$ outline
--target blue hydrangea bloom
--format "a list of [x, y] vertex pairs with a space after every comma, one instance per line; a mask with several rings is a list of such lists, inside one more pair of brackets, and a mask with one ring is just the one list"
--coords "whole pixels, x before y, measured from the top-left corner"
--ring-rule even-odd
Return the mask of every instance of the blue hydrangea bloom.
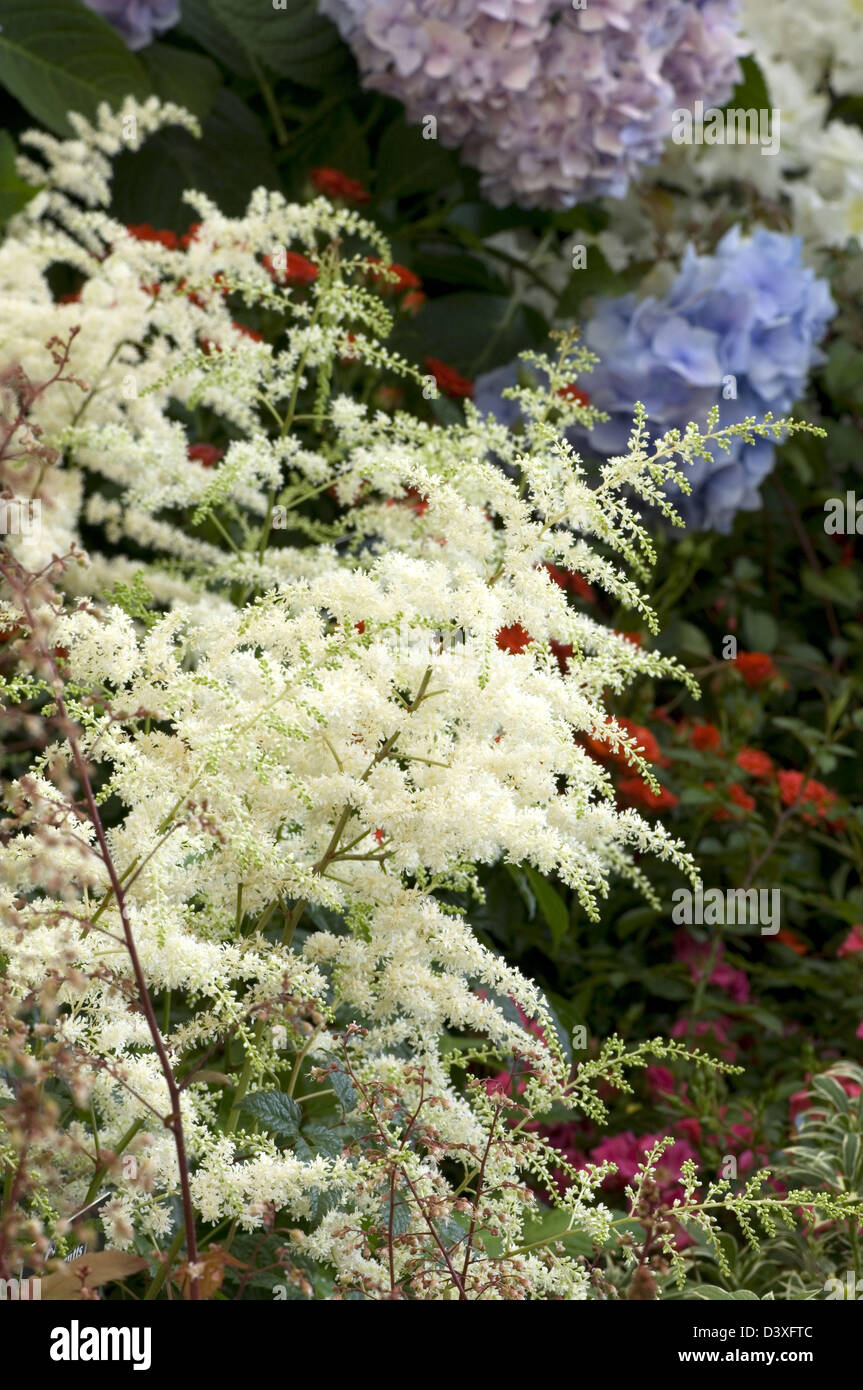
[[88, 8], [104, 17], [118, 32], [129, 48], [136, 50], [145, 47], [157, 36], [165, 32], [177, 24], [180, 18], [180, 0], [83, 0]]
[[[721, 426], [772, 411], [775, 416], [787, 414], [803, 393], [810, 369], [824, 359], [817, 346], [836, 308], [826, 282], [801, 263], [801, 239], [761, 229], [747, 239], [736, 226], [723, 237], [713, 255], [699, 255], [689, 246], [678, 275], [664, 298], [628, 296], [600, 301], [585, 331], [584, 342], [601, 360], [585, 384], [592, 404], [610, 416], [591, 430], [570, 432], [576, 446], [608, 456], [625, 452], [636, 399], [646, 406], [652, 438], [693, 421], [703, 427], [711, 406], [719, 405]], [[760, 508], [758, 488], [773, 466], [775, 447], [766, 439], [749, 446], [735, 438], [728, 454], [714, 447], [711, 460], [699, 460], [685, 470], [692, 494], [669, 493], [690, 528], [728, 533], [738, 512]], [[513, 402], [501, 401], [499, 392], [516, 380], [517, 363], [478, 378], [474, 402], [512, 425], [519, 412]]]

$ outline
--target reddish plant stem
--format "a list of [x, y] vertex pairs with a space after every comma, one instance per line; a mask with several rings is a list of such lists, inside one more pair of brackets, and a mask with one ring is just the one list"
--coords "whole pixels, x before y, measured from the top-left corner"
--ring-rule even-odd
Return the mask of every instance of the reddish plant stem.
[[[109, 878], [121, 920], [125, 942], [143, 1011], [170, 1097], [171, 1114], [163, 1120], [174, 1136], [179, 1173], [188, 1265], [197, 1265], [198, 1255], [194, 1211], [191, 1196], [189, 1170], [181, 1111], [180, 1090], [161, 1034], [129, 919], [125, 893], [109, 847], [93, 791], [86, 760], [82, 752], [64, 701], [62, 678], [52, 652], [44, 643], [39, 653], [52, 671], [55, 701], [83, 790], [87, 810]], [[37, 641], [38, 624], [19, 574], [0, 562], [0, 572], [16, 594], [33, 637]], [[199, 1301], [199, 1280], [193, 1276], [189, 1286], [189, 1300]]]

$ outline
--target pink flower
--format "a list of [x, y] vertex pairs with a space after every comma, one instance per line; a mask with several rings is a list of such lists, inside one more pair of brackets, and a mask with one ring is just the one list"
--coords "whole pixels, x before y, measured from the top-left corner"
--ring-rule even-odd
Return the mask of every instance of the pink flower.
[[672, 1026], [671, 1033], [673, 1037], [685, 1037], [692, 1031], [696, 1039], [705, 1038], [716, 1046], [722, 1057], [726, 1060], [732, 1062], [736, 1059], [738, 1047], [729, 1037], [725, 1026], [731, 1021], [727, 1019], [702, 1020], [696, 1023], [693, 1030], [691, 1019], [681, 1018]]
[[675, 1078], [672, 1072], [666, 1067], [654, 1064], [645, 1068], [645, 1079], [649, 1088], [659, 1094], [673, 1094], [676, 1086]]
[[859, 951], [863, 950], [863, 924], [855, 924], [851, 928], [849, 933], [838, 949], [837, 956], [852, 955]]
[[[716, 953], [714, 965], [709, 982], [725, 992], [737, 1003], [747, 1002], [749, 998], [749, 983], [745, 972], [734, 968], [723, 960], [724, 950], [724, 943], [720, 942]], [[697, 981], [703, 973], [703, 966], [709, 956], [711, 948], [708, 944], [696, 942], [686, 931], [679, 931], [674, 938], [675, 958], [688, 963], [693, 981]]]

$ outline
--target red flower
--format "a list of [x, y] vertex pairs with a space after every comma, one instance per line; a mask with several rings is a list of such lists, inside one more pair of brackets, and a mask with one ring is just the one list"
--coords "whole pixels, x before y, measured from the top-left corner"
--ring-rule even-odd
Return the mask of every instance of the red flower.
[[693, 725], [691, 732], [691, 742], [694, 748], [699, 751], [714, 750], [720, 746], [720, 734], [718, 728], [710, 723]]
[[634, 645], [640, 648], [643, 644], [643, 639], [642, 634], [636, 631], [627, 631], [614, 629], [615, 634]]
[[574, 648], [572, 644], [564, 644], [554, 639], [550, 639], [549, 644], [551, 649], [557, 660], [562, 672], [565, 673], [568, 667], [568, 662], [572, 657], [574, 652]]
[[842, 956], [854, 954], [859, 951], [863, 951], [863, 924], [856, 924], [852, 926], [848, 935], [838, 949], [837, 956]]
[[496, 636], [496, 642], [498, 647], [513, 654], [520, 654], [533, 640], [531, 636], [520, 624], [516, 624], [500, 629]]
[[224, 456], [225, 450], [208, 443], [198, 443], [187, 446], [187, 457], [191, 460], [199, 461], [204, 467], [210, 467]]
[[403, 498], [389, 498], [386, 504], [389, 507], [394, 506], [400, 503], [408, 503], [418, 516], [423, 516], [428, 509], [429, 505], [428, 500], [419, 490], [412, 486], [408, 486], [406, 490]]
[[188, 231], [180, 239], [180, 245], [183, 249], [187, 249], [192, 242], [196, 240], [202, 225], [200, 222], [195, 222], [189, 225]]
[[816, 811], [816, 816], [803, 811], [803, 819], [807, 824], [814, 825], [818, 824], [818, 818], [835, 828], [841, 828], [841, 821], [829, 821], [828, 812], [839, 800], [836, 794], [819, 781], [805, 778], [803, 773], [796, 770], [787, 769], [778, 771], [777, 778], [782, 804], [787, 807], [796, 806], [802, 810], [802, 805], [807, 805]]
[[747, 747], [740, 750], [736, 758], [737, 765], [745, 772], [758, 778], [767, 778], [773, 775], [774, 767], [772, 759], [765, 753], [759, 750]]
[[[653, 734], [647, 728], [624, 717], [618, 717], [617, 723], [624, 733], [628, 734], [636, 746], [636, 750], [648, 763], [663, 763], [659, 746]], [[602, 759], [609, 759], [622, 767], [630, 766], [626, 751], [622, 748], [612, 749], [607, 740], [601, 737], [589, 737], [587, 741], [590, 753]]]
[[641, 778], [637, 777], [623, 778], [618, 784], [618, 791], [625, 801], [644, 810], [657, 811], [672, 809], [679, 804], [679, 798], [666, 788], [661, 786], [659, 794], [653, 792]]
[[778, 941], [798, 955], [808, 954], [809, 950], [809, 945], [799, 935], [789, 928], [781, 927], [775, 938]]
[[754, 799], [747, 793], [739, 783], [735, 782], [729, 785], [728, 789], [728, 793], [731, 799], [742, 809], [747, 812], [751, 812], [755, 809], [756, 803]]
[[641, 755], [645, 760], [652, 763], [660, 761], [661, 757], [659, 746], [655, 737], [647, 728], [624, 717], [620, 717], [616, 722], [634, 739]]
[[564, 569], [549, 562], [544, 562], [544, 566], [553, 582], [563, 589], [570, 589], [586, 601], [595, 602], [595, 593], [583, 576], [572, 570]]
[[765, 653], [757, 652], [741, 652], [733, 659], [733, 663], [748, 685], [753, 689], [758, 687], [780, 674], [771, 657]]
[[586, 406], [590, 404], [590, 399], [587, 393], [573, 383], [571, 383], [558, 390], [557, 395], [562, 398], [569, 401], [575, 401]]
[[297, 286], [310, 284], [318, 277], [318, 268], [304, 256], [295, 252], [287, 251], [284, 256], [284, 268], [276, 267], [272, 257], [266, 254], [263, 258], [263, 264], [273, 279], [278, 283]]
[[438, 387], [444, 394], [454, 398], [473, 398], [474, 392], [474, 384], [451, 367], [440, 360], [431, 356], [426, 356], [424, 360], [426, 368], [433, 377]]
[[[368, 258], [367, 264], [372, 274], [377, 274], [380, 268], [384, 271], [380, 276], [382, 290], [398, 293], [407, 290], [420, 290], [422, 286], [420, 278], [412, 271], [399, 263], [393, 262], [388, 266], [384, 267], [380, 258]], [[397, 277], [394, 281], [392, 275]]]
[[127, 225], [127, 230], [134, 239], [145, 242], [159, 243], [167, 249], [175, 250], [179, 248], [180, 243], [176, 234], [168, 230], [157, 230], [147, 223]]
[[426, 298], [425, 294], [420, 290], [410, 290], [403, 298], [401, 307], [405, 311], [415, 314], [419, 312], [425, 302]]
[[339, 198], [358, 203], [369, 203], [370, 195], [361, 182], [349, 177], [339, 170], [328, 166], [321, 166], [311, 169], [311, 179], [316, 191], [330, 198]]
[[[234, 320], [231, 326], [239, 333], [255, 342], [263, 342], [263, 335], [257, 331], [246, 326]], [[202, 337], [200, 341], [201, 350], [208, 356], [222, 352], [222, 345], [207, 337]]]

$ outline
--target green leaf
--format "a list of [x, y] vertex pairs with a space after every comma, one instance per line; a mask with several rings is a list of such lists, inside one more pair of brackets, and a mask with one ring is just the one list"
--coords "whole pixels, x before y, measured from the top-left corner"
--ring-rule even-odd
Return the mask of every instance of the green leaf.
[[0, 131], [0, 226], [23, 209], [38, 190], [19, 178], [16, 168], [16, 149], [14, 141], [8, 132]]
[[393, 347], [421, 363], [425, 355], [437, 357], [463, 372], [475, 374], [509, 362], [524, 348], [541, 345], [546, 340], [547, 326], [541, 315], [529, 306], [521, 305], [514, 312], [509, 296], [466, 292], [445, 295], [426, 303], [415, 318], [398, 326], [392, 340]]
[[730, 1292], [717, 1286], [707, 1284], [694, 1286], [691, 1291], [691, 1298], [696, 1300], [709, 1301], [760, 1301], [757, 1294], [751, 1291], [743, 1289]]
[[740, 61], [742, 72], [741, 80], [735, 87], [725, 109], [745, 109], [766, 110], [770, 108], [770, 96], [765, 78], [756, 60], [750, 56], [744, 56]]
[[371, 166], [368, 145], [360, 124], [347, 106], [339, 105], [323, 118], [291, 134], [290, 157], [288, 169], [293, 187], [299, 192], [309, 170], [315, 166], [336, 164], [339, 171], [368, 184]]
[[299, 1126], [303, 1118], [301, 1108], [293, 1098], [280, 1091], [272, 1090], [251, 1093], [244, 1097], [240, 1105], [241, 1111], [251, 1115], [265, 1129], [280, 1136], [295, 1139], [299, 1133]]
[[821, 1074], [815, 1078], [812, 1084], [813, 1092], [827, 1100], [833, 1107], [843, 1114], [848, 1114], [850, 1109], [848, 1096], [845, 1090], [835, 1078], [828, 1074]]
[[541, 913], [550, 929], [555, 946], [559, 946], [565, 938], [569, 930], [569, 912], [566, 904], [558, 892], [539, 872], [529, 865], [522, 865], [523, 870], [529, 882], [540, 908]]
[[863, 599], [863, 591], [858, 576], [851, 570], [835, 564], [820, 573], [806, 567], [802, 572], [802, 582], [805, 590], [816, 597], [852, 607], [858, 607]]
[[182, 0], [182, 10], [180, 22], [174, 33], [192, 38], [208, 53], [232, 73], [245, 77], [252, 77], [252, 67], [232, 32], [214, 15], [211, 0]]
[[36, 18], [32, 0], [0, 0], [0, 83], [9, 90], [33, 117], [59, 135], [71, 134], [68, 112], [79, 112], [91, 119], [102, 101], [118, 106], [128, 94], [142, 99], [152, 94], [152, 87], [144, 67], [105, 19], [85, 7], [81, 0], [41, 0]]
[[350, 1111], [356, 1107], [358, 1099], [356, 1091], [349, 1077], [345, 1072], [336, 1070], [327, 1077], [338, 1099], [345, 1110]]
[[745, 608], [743, 616], [743, 634], [745, 642], [749, 649], [768, 653], [775, 650], [778, 640], [778, 626], [774, 618], [768, 613]]
[[838, 339], [831, 347], [828, 353], [828, 359], [823, 372], [824, 382], [828, 392], [837, 402], [851, 404], [855, 402], [859, 393], [860, 382], [863, 377], [863, 352], [844, 339]]
[[138, 153], [125, 152], [115, 162], [113, 214], [125, 223], [148, 222], [155, 226], [181, 232], [187, 229], [192, 215], [182, 196], [188, 188], [200, 189], [213, 199], [228, 216], [243, 215], [252, 189], [257, 186], [278, 187], [280, 183], [264, 130], [254, 113], [235, 94], [223, 86], [219, 91], [212, 111], [203, 125], [200, 140], [183, 129], [172, 128], [152, 136]]
[[333, 79], [345, 74], [350, 64], [349, 51], [342, 41], [334, 24], [319, 13], [316, 0], [287, 0], [280, 9], [269, 3], [252, 3], [248, 0], [210, 0], [210, 8], [215, 18], [223, 24], [256, 60], [276, 72], [302, 85], [318, 89], [329, 85]]
[[169, 44], [156, 42], [149, 45], [141, 54], [141, 60], [149, 73], [155, 92], [161, 99], [181, 105], [202, 121], [212, 109], [221, 81], [221, 74], [216, 64], [206, 57]]
[[307, 1160], [319, 1155], [334, 1158], [341, 1154], [348, 1136], [344, 1129], [315, 1124], [308, 1124], [303, 1129], [296, 1151], [299, 1156]]
[[442, 147], [437, 139], [424, 139], [420, 126], [410, 126], [400, 117], [384, 130], [378, 147], [376, 163], [375, 198], [380, 201], [432, 190], [436, 191], [459, 179], [459, 166], [455, 155]]
[[531, 1245], [540, 1240], [551, 1243], [560, 1240], [569, 1255], [592, 1255], [594, 1251], [592, 1239], [584, 1230], [568, 1229], [571, 1219], [571, 1214], [565, 1210], [552, 1207], [536, 1219], [525, 1219], [522, 1238], [524, 1245]]

